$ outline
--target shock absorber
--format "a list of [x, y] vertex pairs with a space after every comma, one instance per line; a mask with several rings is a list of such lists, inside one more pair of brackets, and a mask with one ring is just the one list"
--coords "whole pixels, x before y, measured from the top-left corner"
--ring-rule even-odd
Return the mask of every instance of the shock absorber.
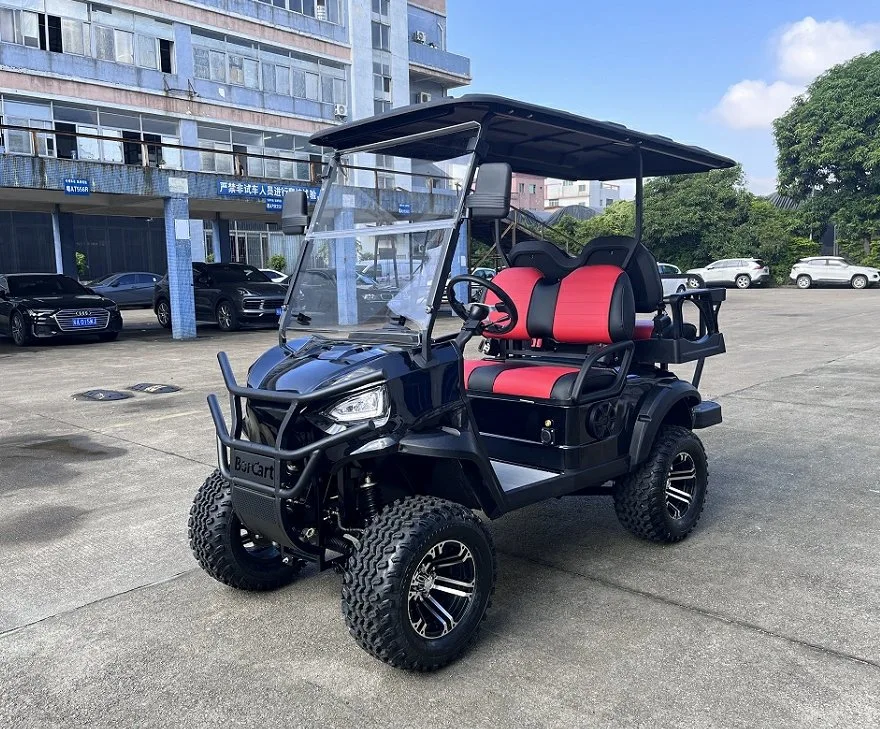
[[373, 480], [371, 474], [366, 474], [364, 481], [361, 486], [361, 491], [363, 496], [362, 503], [362, 507], [369, 522], [378, 515], [379, 507], [377, 484]]

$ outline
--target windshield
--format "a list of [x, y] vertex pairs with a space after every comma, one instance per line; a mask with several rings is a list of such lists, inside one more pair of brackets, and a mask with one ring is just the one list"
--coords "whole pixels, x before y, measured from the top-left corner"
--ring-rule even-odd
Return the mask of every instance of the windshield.
[[321, 197], [297, 273], [290, 288], [285, 329], [349, 337], [382, 329], [417, 338], [430, 327], [432, 319], [432, 295], [441, 282], [442, 270], [451, 237], [455, 230], [473, 155], [466, 152], [468, 138], [461, 134], [444, 136], [444, 149], [461, 153], [441, 161], [426, 161], [390, 155], [360, 153], [340, 161]]
[[89, 293], [87, 289], [73, 279], [62, 275], [29, 275], [25, 276], [8, 277], [9, 294], [22, 297], [48, 297], [66, 295], [81, 295]]
[[215, 283], [239, 283], [270, 282], [270, 279], [260, 270], [252, 266], [231, 264], [227, 265], [214, 264], [205, 269], [205, 273], [211, 277]]
[[117, 274], [109, 274], [99, 278], [93, 280], [88, 284], [91, 286], [103, 285], [109, 282], [117, 276]]

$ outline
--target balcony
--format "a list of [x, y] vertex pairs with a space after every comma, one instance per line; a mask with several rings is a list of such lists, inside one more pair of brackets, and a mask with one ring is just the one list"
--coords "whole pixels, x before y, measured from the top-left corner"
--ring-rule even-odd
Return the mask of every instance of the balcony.
[[441, 83], [445, 87], [450, 88], [469, 84], [471, 80], [470, 59], [426, 44], [420, 43], [410, 39], [409, 44], [410, 73], [418, 79], [430, 80]]

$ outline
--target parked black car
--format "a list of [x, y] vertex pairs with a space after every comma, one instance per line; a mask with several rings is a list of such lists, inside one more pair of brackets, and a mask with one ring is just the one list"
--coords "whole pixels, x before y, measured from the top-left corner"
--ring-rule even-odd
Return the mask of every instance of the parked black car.
[[[245, 324], [270, 324], [277, 325], [287, 288], [272, 282], [265, 274], [253, 266], [233, 263], [193, 263], [193, 280], [196, 320], [216, 322], [222, 331], [235, 331]], [[166, 275], [156, 284], [153, 296], [153, 307], [160, 325], [166, 328], [171, 328], [171, 312], [168, 279]]]
[[162, 277], [158, 274], [146, 272], [126, 272], [111, 274], [89, 282], [87, 285], [98, 294], [112, 300], [120, 306], [140, 306], [150, 308], [153, 303], [153, 294], [155, 286]]
[[[338, 294], [335, 270], [314, 268], [302, 271], [294, 301], [307, 301], [316, 311], [307, 313], [335, 313], [338, 306]], [[387, 305], [399, 291], [397, 287], [381, 285], [372, 278], [357, 272], [356, 288], [359, 314], [362, 320], [383, 315], [387, 312]]]
[[40, 273], [0, 275], [0, 332], [11, 337], [16, 345], [25, 346], [39, 339], [46, 339], [59, 336], [73, 336], [96, 335], [102, 342], [115, 340], [122, 328], [123, 321], [116, 303], [95, 293], [72, 278], [61, 274]]

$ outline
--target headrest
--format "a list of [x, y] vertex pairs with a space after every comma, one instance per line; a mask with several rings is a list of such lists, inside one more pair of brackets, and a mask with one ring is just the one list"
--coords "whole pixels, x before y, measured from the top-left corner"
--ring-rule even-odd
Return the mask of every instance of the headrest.
[[512, 249], [508, 257], [512, 267], [529, 267], [539, 269], [547, 279], [559, 280], [579, 265], [577, 260], [549, 241], [541, 240], [526, 240], [517, 243]]
[[647, 313], [657, 311], [663, 299], [663, 287], [655, 257], [645, 246], [629, 236], [603, 236], [590, 241], [581, 252], [577, 259], [578, 266], [607, 265], [614, 265], [625, 269], [632, 285], [636, 312]]

